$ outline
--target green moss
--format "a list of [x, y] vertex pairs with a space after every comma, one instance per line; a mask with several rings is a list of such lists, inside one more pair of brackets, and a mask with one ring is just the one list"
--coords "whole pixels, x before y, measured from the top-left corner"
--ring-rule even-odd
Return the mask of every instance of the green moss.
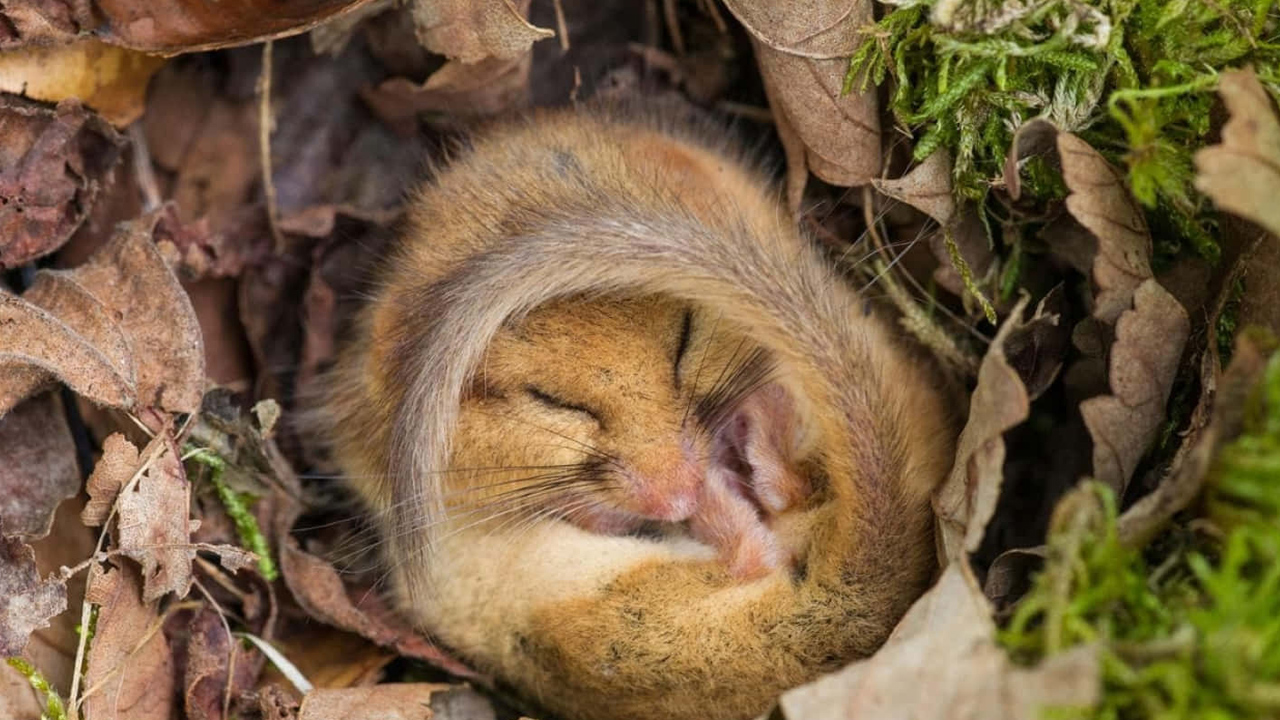
[[272, 557], [269, 545], [249, 507], [254, 500], [251, 495], [238, 493], [225, 482], [223, 476], [227, 468], [226, 461], [212, 451], [205, 448], [187, 448], [188, 459], [206, 467], [209, 471], [207, 476], [228, 515], [233, 521], [242, 544], [257, 555], [259, 571], [266, 580], [273, 581], [279, 577], [278, 570]]
[[1104, 691], [1102, 705], [1085, 716], [1099, 718], [1247, 718], [1280, 716], [1280, 356], [1278, 352], [1269, 362], [1262, 382], [1248, 401], [1243, 434], [1223, 448], [1210, 474], [1205, 500], [1218, 543], [1176, 528], [1143, 552], [1121, 545], [1116, 532], [1116, 505], [1110, 490], [1098, 484], [1089, 484], [1067, 497], [1055, 513], [1046, 564], [999, 639], [1016, 659], [1031, 662], [1083, 643], [1098, 642], [1102, 651]]
[[45, 708], [41, 715], [41, 720], [66, 720], [67, 716], [64, 704], [57, 692], [34, 666], [21, 657], [8, 657], [6, 662], [26, 678], [33, 688], [45, 698]]
[[[993, 180], [999, 177], [1015, 130], [1023, 121], [1043, 115], [1067, 131], [1077, 132], [1110, 158], [1125, 165], [1133, 194], [1158, 217], [1170, 216], [1174, 238], [1159, 249], [1167, 253], [1189, 246], [1202, 256], [1215, 261], [1219, 250], [1208, 230], [1204, 200], [1194, 191], [1192, 154], [1208, 140], [1218, 70], [1250, 64], [1274, 91], [1280, 72], [1280, 25], [1273, 16], [1276, 0], [1019, 0], [963, 2], [920, 0], [900, 5], [863, 33], [866, 39], [851, 58], [845, 86], [849, 91], [894, 79], [889, 105], [899, 124], [916, 134], [915, 158], [923, 159], [942, 146], [952, 151], [957, 195], [981, 201]], [[1031, 193], [1052, 198], [1059, 190], [1039, 180], [1026, 183]]]

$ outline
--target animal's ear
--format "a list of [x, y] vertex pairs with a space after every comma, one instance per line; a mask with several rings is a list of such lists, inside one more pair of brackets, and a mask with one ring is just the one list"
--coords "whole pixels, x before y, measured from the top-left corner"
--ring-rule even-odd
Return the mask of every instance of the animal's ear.
[[761, 503], [771, 512], [778, 512], [794, 505], [808, 496], [812, 488], [802, 469], [805, 426], [790, 392], [780, 383], [770, 382], [753, 391], [736, 406], [730, 419], [724, 426], [717, 441], [747, 477]]

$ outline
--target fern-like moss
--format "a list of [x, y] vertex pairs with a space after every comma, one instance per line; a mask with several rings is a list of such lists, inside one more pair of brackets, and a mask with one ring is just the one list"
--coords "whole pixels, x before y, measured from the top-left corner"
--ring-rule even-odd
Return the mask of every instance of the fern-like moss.
[[[921, 160], [943, 146], [953, 152], [956, 195], [980, 201], [1000, 174], [1016, 128], [1030, 118], [1044, 116], [1065, 130], [1078, 133], [1110, 158], [1126, 167], [1132, 192], [1157, 217], [1168, 218], [1169, 231], [1156, 250], [1167, 257], [1189, 247], [1210, 261], [1218, 257], [1202, 197], [1193, 189], [1192, 153], [1208, 141], [1218, 72], [1223, 68], [1253, 65], [1262, 81], [1275, 92], [1280, 74], [1280, 27], [1273, 0], [902, 0], [864, 33], [865, 39], [851, 58], [845, 86], [850, 91], [892, 81], [889, 105], [898, 123], [916, 134], [915, 157]], [[1057, 189], [1038, 181], [1027, 183], [1031, 193], [1052, 196]]]
[[1093, 483], [1068, 496], [1056, 511], [1046, 564], [1000, 638], [1013, 657], [1031, 662], [1082, 643], [1099, 643], [1102, 652], [1104, 692], [1101, 705], [1084, 716], [1112, 720], [1135, 718], [1189, 719], [1268, 718], [1280, 716], [1280, 356], [1279, 352], [1270, 359], [1263, 380], [1248, 402], [1244, 434], [1223, 448], [1211, 471], [1207, 491], [1208, 516], [1220, 541], [1176, 529], [1143, 551], [1122, 546], [1116, 531], [1116, 505], [1110, 489]]

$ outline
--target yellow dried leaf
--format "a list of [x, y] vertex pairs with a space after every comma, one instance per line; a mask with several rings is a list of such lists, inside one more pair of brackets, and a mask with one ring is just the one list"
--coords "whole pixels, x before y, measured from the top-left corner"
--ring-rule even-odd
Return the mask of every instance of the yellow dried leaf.
[[106, 44], [92, 37], [84, 37], [68, 45], [54, 46], [29, 46], [0, 54], [0, 90], [48, 102], [56, 102], [75, 97], [116, 126], [128, 125], [142, 115], [149, 78], [165, 62], [164, 58]]

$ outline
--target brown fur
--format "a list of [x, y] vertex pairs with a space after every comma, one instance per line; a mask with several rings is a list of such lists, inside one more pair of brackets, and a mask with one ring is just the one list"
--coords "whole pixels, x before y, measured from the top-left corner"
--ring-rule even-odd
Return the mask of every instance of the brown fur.
[[[552, 711], [570, 718], [737, 718], [761, 713], [779, 691], [874, 650], [930, 579], [934, 566], [929, 496], [951, 462], [955, 429], [933, 375], [907, 352], [797, 232], [766, 184], [730, 156], [654, 124], [560, 112], [491, 132], [412, 201], [410, 230], [336, 369], [325, 408], [338, 459], [382, 524], [392, 577], [402, 611], [463, 656]], [[669, 336], [669, 331], [612, 334], [573, 327], [572, 299], [602, 296], [665, 296], [703, 309], [773, 354], [777, 378], [813, 440], [808, 457], [826, 478], [823, 501], [775, 517], [777, 534], [801, 557], [798, 573], [775, 572], [753, 582], [739, 582], [700, 544], [674, 537], [659, 541], [589, 532], [566, 522], [522, 524], [516, 534], [490, 524], [473, 527], [450, 501], [450, 468], [546, 463], [546, 445], [476, 410], [518, 376], [542, 368], [541, 380], [617, 408], [620, 420], [657, 439], [652, 459], [631, 448], [638, 462], [660, 467], [665, 460], [657, 419], [627, 409], [626, 395], [656, 392], [657, 382], [631, 343]], [[508, 350], [525, 323], [551, 322], [529, 346], [545, 357], [522, 366]], [[597, 381], [605, 369], [624, 379], [612, 390]], [[538, 316], [535, 307], [562, 302], [551, 315]], [[573, 347], [556, 347], [566, 336], [579, 338]]]

